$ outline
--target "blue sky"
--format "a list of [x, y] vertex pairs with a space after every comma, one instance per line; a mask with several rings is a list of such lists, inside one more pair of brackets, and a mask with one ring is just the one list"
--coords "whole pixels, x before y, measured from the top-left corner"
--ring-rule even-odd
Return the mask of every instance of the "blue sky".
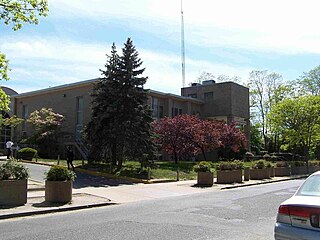
[[[160, 91], [179, 94], [182, 83], [181, 77], [180, 32], [181, 27], [180, 0], [67, 0], [49, 0], [49, 17], [41, 18], [39, 25], [25, 25], [23, 29], [15, 32], [8, 26], [0, 25], [0, 51], [6, 54], [10, 61], [10, 81], [1, 84], [12, 88], [20, 93], [98, 77], [100, 76], [99, 69], [103, 69], [106, 61], [105, 54], [109, 53], [112, 42], [116, 42], [119, 52], [128, 36], [132, 38], [146, 69], [145, 75], [150, 77], [145, 87]], [[247, 80], [251, 70], [266, 70], [279, 73], [287, 80], [293, 80], [320, 64], [320, 33], [318, 26], [320, 19], [318, 12], [320, 2], [312, 0], [301, 1], [297, 0], [258, 0], [226, 0], [222, 1], [210, 0], [183, 0], [185, 27], [186, 65], [186, 84], [195, 81], [203, 71], [217, 75], [239, 76], [244, 84]]]

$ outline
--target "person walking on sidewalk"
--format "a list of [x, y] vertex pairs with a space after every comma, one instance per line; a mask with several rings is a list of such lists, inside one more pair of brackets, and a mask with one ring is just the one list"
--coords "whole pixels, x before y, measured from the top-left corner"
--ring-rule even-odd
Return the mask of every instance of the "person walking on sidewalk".
[[67, 149], [67, 162], [68, 168], [69, 170], [72, 166], [72, 170], [75, 171], [73, 163], [74, 158], [74, 154], [73, 151], [72, 146], [68, 146]]
[[7, 159], [9, 159], [11, 157], [13, 142], [10, 140], [6, 142], [7, 155]]

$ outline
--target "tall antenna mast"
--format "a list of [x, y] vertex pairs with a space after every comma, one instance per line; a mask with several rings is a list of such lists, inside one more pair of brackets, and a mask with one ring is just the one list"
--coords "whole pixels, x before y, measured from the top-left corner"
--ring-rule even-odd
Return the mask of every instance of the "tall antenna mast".
[[182, 86], [185, 87], [185, 49], [184, 32], [184, 24], [183, 7], [183, 0], [181, 0], [181, 54], [182, 70]]

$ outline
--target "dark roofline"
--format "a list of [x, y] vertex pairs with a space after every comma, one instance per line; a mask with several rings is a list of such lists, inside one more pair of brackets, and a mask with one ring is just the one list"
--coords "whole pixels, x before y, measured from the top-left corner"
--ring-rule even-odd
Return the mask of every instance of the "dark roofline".
[[202, 84], [195, 86], [191, 86], [182, 88], [180, 89], [196, 88], [206, 87], [218, 85], [223, 85], [230, 84], [239, 85], [237, 86], [245, 88], [249, 89], [249, 88], [245, 86], [235, 82], [231, 81], [227, 81], [225, 82], [220, 82], [216, 83], [218, 82], [211, 84]]
[[[44, 94], [53, 91], [57, 91], [68, 88], [78, 87], [92, 84], [99, 81], [98, 80], [101, 78], [94, 78], [96, 79], [92, 79], [71, 83], [47, 88], [29, 92], [18, 94], [12, 95], [12, 97], [16, 98], [20, 98], [27, 97], [40, 94]], [[165, 93], [154, 90], [149, 90], [150, 93], [152, 93], [166, 97], [168, 97], [177, 99], [185, 101], [192, 101], [198, 103], [203, 103], [203, 101], [189, 97], [186, 97], [169, 93]]]
[[58, 91], [65, 88], [70, 88], [79, 86], [88, 85], [93, 83], [98, 82], [99, 78], [94, 78], [96, 79], [91, 79], [77, 82], [61, 85], [38, 90], [33, 91], [19, 94], [13, 95], [14, 98], [26, 97], [34, 95], [42, 94], [53, 91]]

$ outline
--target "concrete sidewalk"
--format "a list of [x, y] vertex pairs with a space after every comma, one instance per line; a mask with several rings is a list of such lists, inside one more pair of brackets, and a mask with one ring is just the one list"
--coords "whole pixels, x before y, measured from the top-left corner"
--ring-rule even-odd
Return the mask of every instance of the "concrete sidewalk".
[[96, 207], [109, 206], [107, 205], [117, 204], [170, 197], [188, 195], [205, 192], [218, 191], [225, 189], [235, 188], [276, 182], [302, 178], [307, 176], [293, 176], [291, 177], [277, 177], [272, 179], [257, 181], [251, 180], [246, 182], [226, 185], [227, 184], [215, 184], [211, 187], [200, 187], [196, 186], [196, 180], [163, 183], [145, 184], [140, 183], [136, 184], [102, 187], [88, 187], [73, 189], [73, 198], [72, 202], [65, 204], [53, 204], [45, 202], [44, 197], [44, 183], [31, 180], [28, 181], [28, 201], [26, 205], [14, 207], [0, 207], [0, 219], [4, 219], [27, 216], [57, 212], [68, 211]]

